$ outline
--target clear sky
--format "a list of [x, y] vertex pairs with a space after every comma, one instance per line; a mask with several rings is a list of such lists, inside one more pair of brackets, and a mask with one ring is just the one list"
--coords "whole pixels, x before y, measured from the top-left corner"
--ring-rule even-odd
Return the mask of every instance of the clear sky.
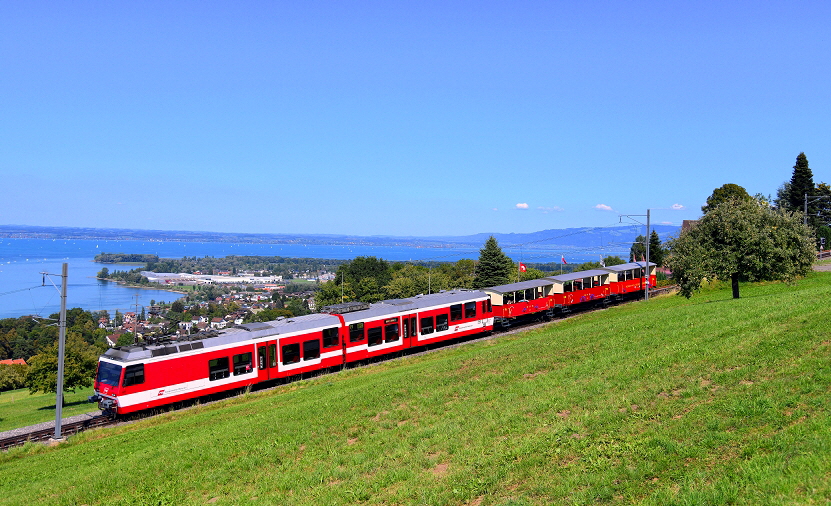
[[553, 228], [613, 225], [621, 214], [642, 214], [651, 207], [655, 224], [695, 219], [714, 187], [737, 183], [752, 193], [772, 194], [790, 175], [798, 153], [805, 151], [817, 181], [831, 181], [831, 1], [590, 1], [492, 2], [312, 1], [0, 2], [0, 224], [129, 228], [231, 232], [385, 235], [462, 235], [483, 232], [528, 232]]

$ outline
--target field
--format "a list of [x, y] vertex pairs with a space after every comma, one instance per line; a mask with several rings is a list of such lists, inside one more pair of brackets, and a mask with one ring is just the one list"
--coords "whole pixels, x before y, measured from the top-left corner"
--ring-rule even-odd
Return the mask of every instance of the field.
[[[30, 395], [28, 388], [0, 393], [0, 432], [48, 421], [55, 421], [55, 407], [56, 395], [51, 393], [47, 394], [41, 393]], [[87, 389], [80, 389], [75, 392], [65, 392], [65, 401], [62, 411], [62, 416], [67, 417], [79, 414], [97, 411], [97, 405], [88, 402], [88, 397], [94, 394], [92, 387]]]
[[831, 394], [831, 343], [827, 331], [831, 273], [816, 273], [794, 285], [775, 283], [742, 286], [742, 299], [732, 300], [729, 288], [711, 288], [689, 300], [671, 295], [582, 315], [519, 334], [290, 384], [275, 391], [258, 393], [118, 427], [84, 433], [55, 448], [32, 444], [0, 455], [0, 498], [11, 504], [405, 504], [550, 504], [554, 503], [723, 504], [806, 504], [831, 502]]

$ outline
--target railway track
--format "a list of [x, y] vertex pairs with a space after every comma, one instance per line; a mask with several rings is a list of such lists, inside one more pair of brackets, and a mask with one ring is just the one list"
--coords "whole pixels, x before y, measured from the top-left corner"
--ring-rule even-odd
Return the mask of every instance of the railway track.
[[[53, 438], [55, 431], [54, 427], [51, 427], [14, 435], [0, 439], [0, 450], [6, 450], [13, 447], [22, 445], [28, 442], [41, 442], [48, 441]], [[76, 434], [84, 430], [112, 425], [119, 421], [108, 416], [100, 415], [84, 420], [61, 424], [61, 435], [65, 437]]]
[[[484, 341], [544, 326], [556, 321], [564, 320], [589, 311], [581, 311], [577, 313], [564, 315], [554, 320], [546, 321], [532, 321], [490, 334], [459, 340], [448, 341], [434, 347], [427, 347], [391, 356], [384, 359], [363, 364], [357, 364], [347, 367], [368, 367], [405, 356], [409, 357], [423, 355], [439, 349], [449, 349], [476, 342]], [[61, 424], [61, 434], [65, 437], [76, 434], [84, 430], [109, 426], [125, 422], [125, 420], [103, 415], [99, 415], [83, 420]], [[0, 439], [0, 451], [5, 450], [31, 442], [42, 442], [49, 441], [54, 435], [54, 426], [10, 436]], [[313, 375], [287, 378], [279, 383], [255, 387], [250, 390], [267, 391], [298, 380], [309, 379], [326, 373], [322, 370]], [[650, 297], [671, 293], [677, 290], [676, 285], [654, 289], [650, 291]], [[161, 410], [152, 410], [144, 413], [131, 416], [130, 420], [137, 420], [157, 415]], [[214, 401], [200, 402], [203, 406], [229, 397], [230, 392], [218, 394]], [[196, 403], [193, 401], [177, 408], [184, 409]]]

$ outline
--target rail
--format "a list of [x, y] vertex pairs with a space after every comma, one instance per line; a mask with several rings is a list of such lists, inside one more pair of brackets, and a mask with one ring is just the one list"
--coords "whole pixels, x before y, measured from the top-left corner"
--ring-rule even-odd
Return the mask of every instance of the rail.
[[[13, 447], [22, 445], [28, 442], [38, 442], [47, 441], [53, 437], [55, 433], [54, 427], [48, 428], [11, 436], [0, 439], [0, 450], [6, 450]], [[92, 418], [75, 422], [63, 423], [61, 426], [61, 434], [65, 436], [73, 435], [84, 430], [111, 425], [118, 422], [111, 417], [102, 415]]]

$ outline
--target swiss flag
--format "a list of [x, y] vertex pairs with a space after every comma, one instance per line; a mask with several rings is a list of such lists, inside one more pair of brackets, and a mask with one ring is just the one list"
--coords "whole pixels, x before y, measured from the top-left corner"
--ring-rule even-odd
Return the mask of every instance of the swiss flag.
[[561, 260], [563, 264], [567, 264], [566, 259], [565, 261], [564, 255], [561, 255]]
[[519, 271], [522, 272], [526, 272], [527, 269], [524, 263], [519, 263]]

